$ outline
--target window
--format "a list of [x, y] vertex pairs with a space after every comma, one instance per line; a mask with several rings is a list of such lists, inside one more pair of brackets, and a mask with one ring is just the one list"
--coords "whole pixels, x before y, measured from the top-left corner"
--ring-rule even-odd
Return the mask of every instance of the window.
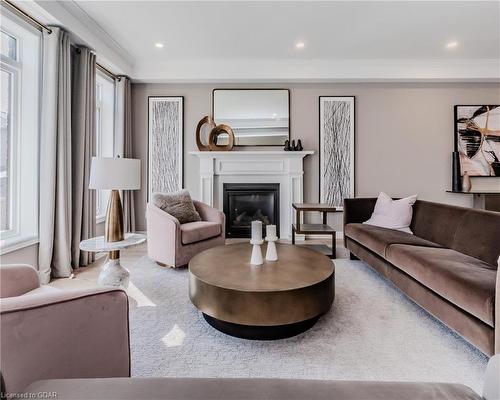
[[0, 51], [0, 194], [0, 252], [5, 253], [36, 242], [38, 238], [38, 175], [39, 101], [41, 33], [6, 10], [2, 10], [1, 42]]
[[[114, 115], [115, 93], [115, 85], [113, 80], [98, 71], [96, 78], [96, 156], [103, 157], [114, 157]], [[102, 222], [105, 218], [109, 196], [109, 191], [105, 190], [98, 190], [96, 194], [96, 216], [97, 222]]]

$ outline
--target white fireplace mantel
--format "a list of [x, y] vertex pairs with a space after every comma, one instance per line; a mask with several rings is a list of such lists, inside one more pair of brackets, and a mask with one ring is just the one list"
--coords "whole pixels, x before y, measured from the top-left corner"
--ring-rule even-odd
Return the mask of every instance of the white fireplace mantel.
[[223, 183], [280, 183], [280, 237], [285, 238], [291, 238], [291, 226], [293, 219], [292, 203], [303, 202], [303, 158], [314, 153], [313, 151], [190, 151], [189, 154], [196, 156], [200, 159], [200, 190], [199, 199], [205, 203], [223, 210]]

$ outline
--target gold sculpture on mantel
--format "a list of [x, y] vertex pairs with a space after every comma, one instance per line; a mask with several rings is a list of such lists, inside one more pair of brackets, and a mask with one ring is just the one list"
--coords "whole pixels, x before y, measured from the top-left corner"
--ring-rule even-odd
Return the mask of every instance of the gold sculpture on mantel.
[[[199, 151], [229, 151], [233, 148], [235, 141], [235, 137], [231, 127], [225, 124], [216, 125], [214, 120], [209, 116], [204, 116], [199, 122], [197, 126], [196, 133], [196, 143]], [[203, 125], [207, 125], [212, 128], [210, 133], [208, 137], [208, 145], [203, 144], [201, 136]], [[220, 134], [228, 134], [228, 143], [225, 145], [217, 145], [217, 139]]]

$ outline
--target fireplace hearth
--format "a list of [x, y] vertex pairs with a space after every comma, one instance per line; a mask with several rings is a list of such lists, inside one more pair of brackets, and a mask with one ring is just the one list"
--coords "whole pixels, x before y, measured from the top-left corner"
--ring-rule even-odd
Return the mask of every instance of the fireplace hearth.
[[[223, 208], [226, 218], [226, 237], [231, 238], [251, 238], [251, 222], [255, 220], [261, 220], [264, 226], [272, 224], [277, 226], [277, 232], [279, 237], [279, 183], [224, 183], [223, 188]], [[263, 234], [265, 237], [265, 228]]]

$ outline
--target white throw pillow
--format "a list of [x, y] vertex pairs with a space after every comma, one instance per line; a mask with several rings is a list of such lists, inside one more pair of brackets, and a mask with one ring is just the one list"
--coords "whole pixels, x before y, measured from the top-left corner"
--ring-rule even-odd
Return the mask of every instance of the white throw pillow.
[[378, 197], [373, 213], [370, 219], [363, 224], [367, 224], [397, 230], [413, 234], [409, 227], [412, 219], [413, 208], [412, 207], [417, 198], [417, 195], [410, 196], [399, 200], [394, 200], [385, 193], [381, 192]]

